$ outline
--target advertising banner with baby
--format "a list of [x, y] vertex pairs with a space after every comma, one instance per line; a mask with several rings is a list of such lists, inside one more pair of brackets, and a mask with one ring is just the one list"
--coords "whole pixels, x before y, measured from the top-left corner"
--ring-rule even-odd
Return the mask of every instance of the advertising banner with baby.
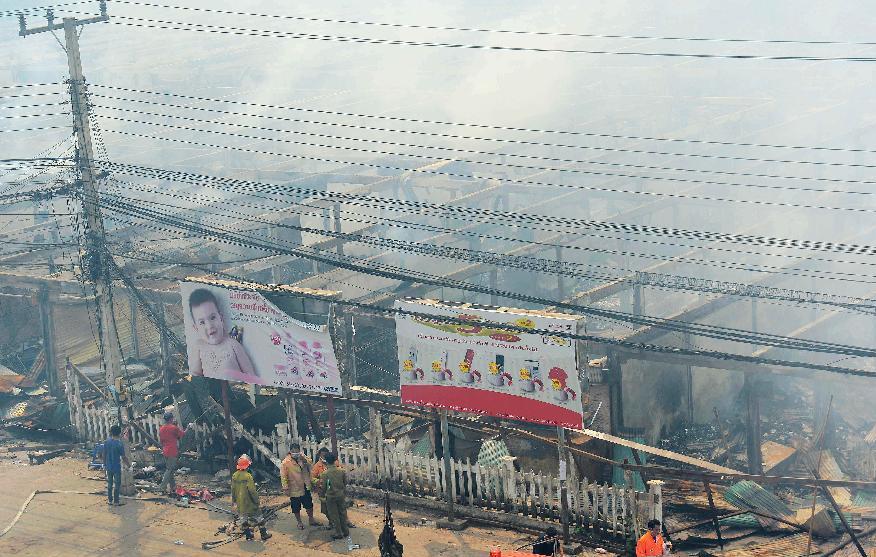
[[[411, 313], [433, 315], [435, 319], [400, 313], [396, 318], [402, 403], [443, 408], [581, 429], [583, 421], [575, 344], [572, 339], [549, 334], [553, 332], [575, 333], [578, 317], [560, 314], [538, 314], [524, 310], [512, 310], [444, 304], [429, 300], [396, 301], [395, 308]], [[461, 321], [449, 323], [436, 318], [443, 316]], [[502, 324], [512, 325], [515, 329], [502, 328]]]
[[258, 292], [192, 282], [180, 282], [189, 368], [191, 374], [225, 380], [331, 394], [341, 394], [340, 373], [327, 325], [315, 325], [296, 320], [281, 311]]

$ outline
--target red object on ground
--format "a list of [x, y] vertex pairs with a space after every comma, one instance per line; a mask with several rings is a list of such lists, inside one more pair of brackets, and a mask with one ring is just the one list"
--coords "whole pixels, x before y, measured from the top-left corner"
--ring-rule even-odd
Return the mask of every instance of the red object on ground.
[[572, 409], [513, 394], [445, 385], [401, 385], [401, 403], [422, 406], [429, 406], [515, 419], [523, 421], [556, 425], [576, 429], [583, 429], [583, 418], [581, 412]]

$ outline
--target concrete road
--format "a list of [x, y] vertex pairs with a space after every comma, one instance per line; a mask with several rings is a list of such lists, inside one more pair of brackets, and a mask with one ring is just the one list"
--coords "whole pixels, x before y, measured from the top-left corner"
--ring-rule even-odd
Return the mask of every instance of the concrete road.
[[[290, 555], [316, 557], [347, 553], [345, 542], [333, 542], [323, 529], [298, 530], [288, 508], [281, 511], [279, 518], [269, 529], [275, 534], [268, 542], [240, 540], [210, 551], [201, 550], [201, 542], [213, 539], [217, 528], [227, 520], [227, 515], [194, 507], [186, 508], [154, 501], [130, 500], [122, 507], [108, 507], [103, 494], [105, 483], [96, 480], [101, 474], [86, 470], [86, 459], [75, 455], [57, 458], [39, 466], [28, 466], [25, 453], [11, 454], [0, 449], [0, 532], [12, 521], [22, 504], [34, 490], [77, 491], [87, 493], [53, 493], [37, 495], [13, 529], [0, 539], [0, 555], [76, 557], [97, 555], [135, 557], [204, 555], [237, 557], [254, 554], [266, 557]], [[510, 550], [522, 536], [516, 532], [476, 527], [458, 533], [439, 530], [430, 521], [425, 525], [417, 525], [422, 520], [433, 521], [438, 517], [394, 509], [397, 534], [403, 544], [405, 557], [486, 557], [492, 544]], [[364, 556], [378, 556], [377, 540], [382, 528], [382, 506], [369, 501], [358, 501], [350, 511], [350, 518], [358, 527], [352, 530], [353, 540], [363, 548], [351, 554]]]

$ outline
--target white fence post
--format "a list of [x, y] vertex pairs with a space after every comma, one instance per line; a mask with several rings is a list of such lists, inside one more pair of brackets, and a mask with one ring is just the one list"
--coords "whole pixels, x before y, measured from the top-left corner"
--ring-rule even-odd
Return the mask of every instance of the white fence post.
[[649, 491], [653, 496], [654, 502], [650, 518], [657, 519], [662, 523], [663, 519], [662, 502], [663, 504], [662, 492], [663, 480], [648, 480]]
[[278, 456], [281, 460], [285, 458], [290, 449], [289, 427], [287, 423], [276, 424], [275, 433], [275, 442], [276, 444], [275, 449]]

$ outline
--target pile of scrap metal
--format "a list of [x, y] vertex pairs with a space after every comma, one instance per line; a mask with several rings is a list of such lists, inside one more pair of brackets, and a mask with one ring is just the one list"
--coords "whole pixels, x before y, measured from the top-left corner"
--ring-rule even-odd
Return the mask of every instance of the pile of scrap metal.
[[[854, 493], [847, 487], [830, 487], [814, 493], [812, 489], [767, 489], [754, 481], [744, 480], [725, 487], [712, 485], [712, 505], [703, 485], [690, 481], [671, 481], [664, 488], [667, 529], [678, 549], [701, 549], [699, 556], [741, 557], [767, 555], [805, 555], [808, 545], [813, 554], [818, 552], [818, 547], [826, 549], [837, 545], [841, 538], [847, 538], [847, 528], [858, 534], [876, 526], [876, 491], [858, 490]], [[796, 458], [806, 462], [800, 466], [815, 468], [814, 462], [818, 463], [818, 476], [824, 479], [847, 480], [830, 451], [809, 451], [800, 451]]]
[[13, 431], [15, 426], [28, 429], [53, 430], [63, 429], [68, 424], [66, 408], [49, 395], [44, 387], [36, 383], [32, 376], [18, 374], [6, 367], [0, 365], [0, 424], [6, 431]]

